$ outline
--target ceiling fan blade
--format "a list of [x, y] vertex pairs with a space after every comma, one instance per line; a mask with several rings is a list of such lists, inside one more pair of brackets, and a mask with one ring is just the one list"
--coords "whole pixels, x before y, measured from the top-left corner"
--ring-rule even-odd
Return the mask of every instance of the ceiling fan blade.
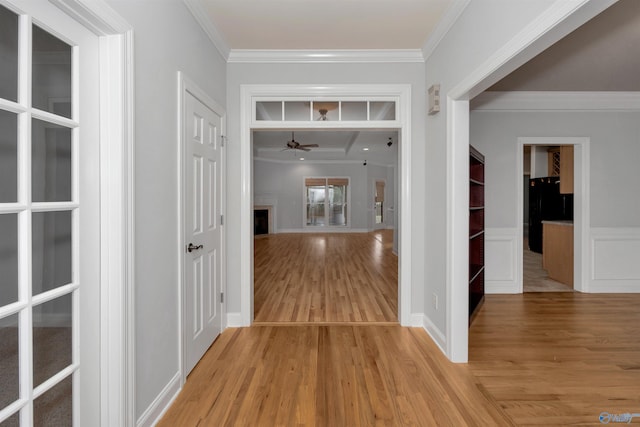
[[303, 145], [299, 145], [299, 147], [316, 147], [316, 148], [320, 146], [317, 144], [305, 144]]
[[310, 149], [305, 147], [306, 146], [299, 146], [297, 149], [307, 152], [311, 151]]

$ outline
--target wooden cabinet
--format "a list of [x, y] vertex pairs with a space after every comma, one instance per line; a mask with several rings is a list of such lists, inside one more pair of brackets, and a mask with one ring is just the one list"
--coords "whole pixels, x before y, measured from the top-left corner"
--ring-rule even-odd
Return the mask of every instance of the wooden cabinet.
[[560, 194], [574, 194], [574, 149], [573, 145], [564, 145], [560, 147]]
[[558, 176], [560, 179], [560, 194], [574, 194], [574, 149], [573, 145], [562, 145], [548, 148], [548, 176]]
[[547, 270], [549, 278], [569, 286], [573, 288], [574, 251], [573, 238], [574, 227], [572, 221], [543, 221], [543, 268]]
[[484, 299], [484, 226], [485, 205], [484, 198], [485, 193], [484, 170], [484, 156], [474, 148], [470, 146], [470, 162], [469, 225], [469, 324], [472, 321], [474, 316]]

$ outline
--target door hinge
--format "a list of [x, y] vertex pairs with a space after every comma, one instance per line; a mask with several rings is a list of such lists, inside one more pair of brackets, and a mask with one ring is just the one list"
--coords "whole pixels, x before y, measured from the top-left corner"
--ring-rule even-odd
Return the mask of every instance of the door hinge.
[[223, 303], [224, 303], [224, 293], [220, 293], [220, 302]]
[[224, 225], [224, 215], [220, 215], [220, 225]]
[[221, 147], [224, 147], [225, 146], [226, 136], [222, 135], [221, 136]]

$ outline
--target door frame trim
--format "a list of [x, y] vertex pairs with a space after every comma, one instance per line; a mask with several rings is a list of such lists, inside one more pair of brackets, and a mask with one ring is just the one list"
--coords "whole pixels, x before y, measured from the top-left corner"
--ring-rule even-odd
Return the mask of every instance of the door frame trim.
[[[186, 93], [192, 95], [210, 109], [221, 118], [221, 126], [220, 137], [224, 141], [226, 133], [226, 125], [227, 117], [225, 109], [182, 72], [178, 71], [177, 75], [178, 81], [178, 124], [177, 128], [178, 154], [177, 176], [178, 182], [178, 241], [181, 247], [185, 241], [185, 200], [187, 179], [184, 175], [185, 169], [184, 165], [185, 159], [186, 141], [184, 137], [184, 114], [186, 110]], [[186, 367], [186, 336], [184, 329], [187, 322], [185, 274], [184, 252], [179, 250], [178, 273], [179, 280], [178, 327], [180, 386], [184, 385], [188, 373]], [[222, 223], [220, 227], [221, 241], [220, 262], [221, 276], [221, 292], [226, 294], [226, 238], [226, 227]], [[226, 175], [225, 146], [221, 143], [221, 203], [220, 210], [222, 215], [226, 215]], [[221, 303], [221, 320], [220, 331], [224, 330], [227, 323], [226, 303]]]
[[[412, 276], [412, 233], [412, 213], [411, 194], [412, 190], [411, 149], [413, 142], [411, 137], [412, 89], [410, 84], [330, 84], [326, 85], [306, 84], [241, 84], [240, 89], [240, 186], [240, 252], [239, 257], [242, 261], [240, 268], [240, 318], [235, 326], [249, 326], [253, 323], [254, 315], [253, 196], [253, 168], [252, 131], [259, 129], [280, 128], [295, 129], [327, 128], [325, 122], [260, 122], [255, 120], [254, 107], [255, 98], [272, 97], [279, 99], [286, 97], [337, 97], [359, 96], [363, 99], [379, 97], [394, 97], [398, 105], [398, 115], [396, 120], [387, 122], [371, 121], [355, 124], [345, 122], [342, 126], [350, 129], [371, 128], [397, 129], [399, 135], [400, 149], [398, 162], [400, 166], [399, 182], [400, 192], [398, 197], [401, 210], [399, 214], [399, 247], [398, 319], [402, 326], [411, 326]], [[331, 124], [335, 130], [341, 127], [341, 122], [335, 122]]]
[[100, 242], [100, 341], [103, 348], [100, 371], [101, 388], [100, 405], [100, 418], [102, 425], [120, 425], [124, 427], [136, 426], [135, 341], [135, 302], [134, 298], [135, 264], [135, 249], [134, 134], [135, 130], [134, 113], [134, 50], [133, 27], [102, 0], [48, 0], [79, 23], [100, 37], [100, 89], [100, 213], [101, 219]]
[[590, 19], [616, 2], [618, 0], [578, 0], [574, 2], [556, 1], [475, 69], [470, 71], [461, 81], [441, 97], [446, 100], [446, 215], [448, 219], [446, 225], [446, 355], [453, 362], [464, 363], [468, 361], [468, 338], [469, 334], [468, 315], [468, 169], [469, 123], [469, 100], [483, 92], [498, 81]]
[[[590, 216], [590, 137], [518, 137], [517, 142], [516, 154], [517, 158], [516, 177], [521, 180], [524, 173], [523, 158], [525, 145], [572, 145], [574, 149], [574, 181], [575, 185], [574, 192], [574, 258], [573, 262], [574, 278], [574, 290], [581, 292], [588, 292], [590, 264], [588, 243]], [[518, 293], [523, 293], [523, 219], [524, 209], [523, 205], [524, 189], [520, 184], [516, 192], [516, 228], [517, 232], [516, 241], [516, 282], [518, 286]]]

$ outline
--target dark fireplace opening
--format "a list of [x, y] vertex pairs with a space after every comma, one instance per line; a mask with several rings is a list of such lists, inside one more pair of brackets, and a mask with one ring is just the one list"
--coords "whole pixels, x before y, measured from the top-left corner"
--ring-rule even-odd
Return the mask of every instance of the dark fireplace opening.
[[269, 209], [254, 209], [254, 235], [261, 235], [269, 233]]

